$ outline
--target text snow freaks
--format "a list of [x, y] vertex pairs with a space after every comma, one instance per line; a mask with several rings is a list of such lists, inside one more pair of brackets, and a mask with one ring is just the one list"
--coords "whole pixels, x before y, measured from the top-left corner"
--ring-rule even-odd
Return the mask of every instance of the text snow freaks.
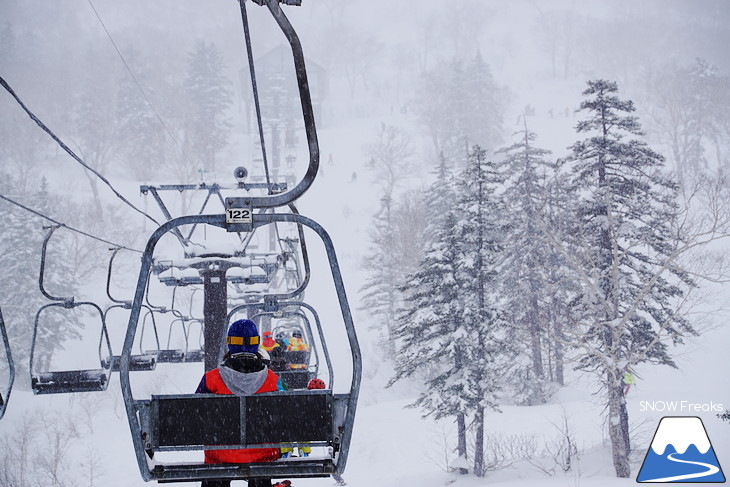
[[683, 400], [663, 401], [642, 401], [640, 403], [640, 412], [667, 412], [688, 413], [711, 412], [722, 413], [725, 409], [722, 404], [713, 402], [707, 403], [697, 403]]

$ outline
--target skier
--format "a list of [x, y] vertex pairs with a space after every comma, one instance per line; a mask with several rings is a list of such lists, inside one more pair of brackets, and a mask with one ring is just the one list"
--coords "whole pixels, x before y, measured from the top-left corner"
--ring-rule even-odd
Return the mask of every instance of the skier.
[[[242, 396], [257, 393], [284, 390], [280, 378], [265, 366], [259, 353], [259, 337], [256, 324], [249, 320], [243, 319], [235, 322], [228, 328], [227, 339], [228, 349], [225, 354], [223, 363], [218, 367], [205, 373], [195, 393], [233, 394]], [[253, 449], [205, 450], [205, 463], [243, 463], [276, 461], [279, 457], [279, 450], [275, 448], [257, 448]], [[230, 480], [222, 479], [214, 479], [202, 481], [202, 487], [230, 487]], [[248, 487], [272, 487], [270, 479], [248, 479]], [[290, 486], [290, 481], [278, 482], [273, 487]]]
[[286, 349], [288, 346], [288, 339], [283, 332], [278, 332], [275, 340], [279, 345], [282, 349]]
[[[302, 333], [299, 331], [294, 331], [291, 338], [289, 340], [287, 348], [287, 351], [309, 351], [309, 345], [304, 342], [302, 338]], [[307, 364], [301, 363], [295, 364], [290, 364], [290, 369], [302, 369], [307, 367]]]
[[626, 396], [631, 386], [636, 384], [636, 380], [634, 375], [628, 371], [624, 373], [623, 380], [624, 386], [623, 395]]
[[263, 334], [263, 341], [261, 348], [269, 354], [271, 363], [270, 367], [273, 371], [277, 372], [285, 369], [285, 360], [283, 354], [284, 350], [280, 344], [272, 338], [272, 332], [267, 330]]

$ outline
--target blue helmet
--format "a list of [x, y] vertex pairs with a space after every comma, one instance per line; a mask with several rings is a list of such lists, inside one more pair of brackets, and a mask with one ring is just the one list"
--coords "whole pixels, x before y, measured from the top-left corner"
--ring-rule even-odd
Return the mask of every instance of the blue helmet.
[[232, 354], [236, 354], [244, 352], [255, 354], [258, 352], [259, 344], [260, 340], [257, 327], [253, 321], [246, 319], [242, 319], [231, 324], [228, 330], [226, 341], [228, 345], [228, 349]]

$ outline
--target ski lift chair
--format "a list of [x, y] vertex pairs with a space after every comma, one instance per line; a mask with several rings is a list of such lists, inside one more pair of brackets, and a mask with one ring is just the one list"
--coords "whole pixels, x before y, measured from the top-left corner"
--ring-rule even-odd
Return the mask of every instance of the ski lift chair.
[[[258, 394], [246, 397], [198, 394], [184, 395], [154, 395], [147, 399], [134, 399], [128, 372], [129, 359], [155, 247], [160, 238], [173, 227], [198, 223], [227, 228], [225, 215], [197, 215], [180, 217], [163, 224], [150, 238], [144, 253], [121, 361], [120, 378], [140, 471], [144, 479], [165, 482], [228, 479], [320, 477], [343, 471], [348, 453], [361, 374], [361, 365], [356, 336], [332, 242], [322, 227], [312, 220], [297, 214], [257, 214], [254, 225], [263, 225], [278, 221], [292, 221], [307, 226], [319, 234], [324, 244], [353, 358], [353, 370], [349, 393], [333, 394], [334, 372], [325, 352], [330, 379], [329, 390], [299, 390]], [[180, 451], [235, 448], [280, 447], [305, 447], [324, 447], [325, 455], [272, 462], [243, 464], [163, 463], [154, 459], [154, 452]], [[279, 313], [281, 309], [293, 307], [307, 310], [314, 315], [324, 353], [326, 349], [322, 328], [315, 310], [303, 302], [279, 302], [276, 297], [266, 296], [262, 302], [245, 304], [233, 309], [231, 314], [247, 307], [263, 313]]]
[[[157, 357], [159, 349], [159, 339], [155, 328], [156, 350], [144, 352], [142, 350], [142, 343], [140, 340], [140, 353], [131, 356], [130, 371], [150, 371], [155, 369], [157, 361]], [[117, 299], [111, 295], [111, 282], [113, 262], [115, 258], [121, 249], [121, 247], [112, 248], [112, 253], [109, 260], [106, 292], [109, 299], [116, 304], [110, 306], [105, 309], [103, 314], [105, 323], [109, 323], [109, 315], [112, 310], [116, 309], [131, 310], [131, 302]], [[116, 373], [119, 369], [119, 364], [120, 356], [114, 354], [111, 358], [111, 370]], [[142, 332], [144, 334], [144, 327]]]
[[8, 404], [14, 381], [15, 373], [14, 363], [12, 357], [9, 340], [1, 310], [0, 311], [0, 334], [2, 337], [8, 369], [8, 380], [7, 385], [4, 389], [0, 390], [0, 420], [4, 415]]
[[185, 318], [181, 315], [176, 315], [177, 317], [170, 322], [168, 332], [166, 347], [160, 350], [159, 353], [158, 361], [162, 363], [181, 363], [185, 362], [185, 356], [186, 348], [172, 348], [172, 341], [173, 331], [176, 323], [179, 323], [179, 328], [185, 342], [187, 342], [185, 326]]
[[[274, 313], [261, 313], [253, 316], [254, 321], [259, 315], [271, 315], [272, 317], [295, 318], [297, 322], [275, 326], [273, 332], [274, 336], [285, 332], [290, 335], [295, 332], [299, 332], [305, 337], [304, 342], [309, 346], [309, 350], [303, 351], [284, 350], [282, 354], [285, 364], [284, 368], [276, 371], [288, 389], [305, 389], [312, 378], [317, 377], [319, 366], [319, 359], [310, 321], [304, 313], [298, 312], [285, 311]], [[318, 323], [319, 318], [313, 308], [300, 302], [295, 302], [295, 307], [304, 307], [312, 313]], [[291, 302], [281, 303], [282, 308], [294, 307]], [[310, 366], [310, 360], [314, 356], [315, 363]], [[305, 365], [298, 368], [297, 365]]]
[[[153, 317], [152, 322], [156, 344], [156, 349], [143, 351], [142, 343], [145, 328], [143, 325], [139, 346], [139, 353], [131, 355], [130, 360], [130, 371], [150, 371], [155, 370], [157, 364], [160, 351], [160, 344]], [[129, 304], [119, 304], [110, 306], [104, 312], [105, 323], [110, 323], [109, 316], [110, 312], [115, 309], [127, 310], [131, 309], [131, 303]], [[113, 355], [111, 358], [111, 368], [112, 372], [118, 372], [121, 358], [121, 355]], [[151, 315], [151, 311], [148, 307], [148, 315]]]

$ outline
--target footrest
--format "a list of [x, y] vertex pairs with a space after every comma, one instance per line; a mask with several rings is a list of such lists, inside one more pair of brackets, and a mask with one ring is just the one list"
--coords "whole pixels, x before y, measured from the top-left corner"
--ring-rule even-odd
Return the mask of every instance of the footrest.
[[102, 391], [106, 390], [109, 379], [108, 369], [93, 369], [91, 370], [80, 370], [48, 372], [33, 375], [31, 385], [35, 394], [70, 393], [79, 392], [85, 392]]
[[151, 472], [153, 479], [160, 482], [199, 481], [209, 479], [226, 479], [230, 480], [258, 478], [268, 478], [272, 479], [283, 478], [314, 477], [329, 477], [336, 469], [331, 459], [298, 463], [276, 462], [266, 462], [243, 464], [178, 464], [156, 465]]

